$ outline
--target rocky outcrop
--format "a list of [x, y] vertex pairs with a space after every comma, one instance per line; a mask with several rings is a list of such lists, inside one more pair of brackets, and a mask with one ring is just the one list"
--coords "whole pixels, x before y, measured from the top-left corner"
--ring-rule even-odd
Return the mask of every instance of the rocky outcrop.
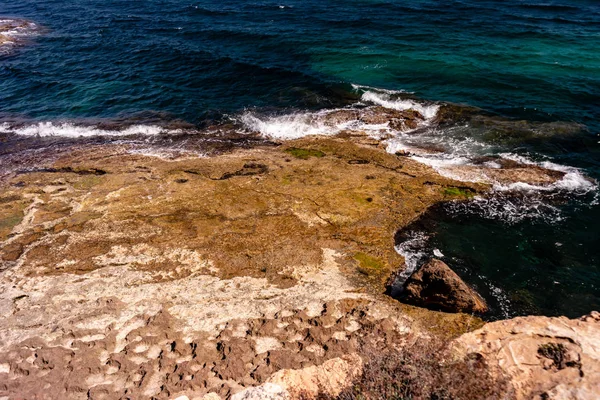
[[261, 386], [247, 389], [233, 396], [231, 400], [240, 400], [261, 399], [268, 400], [292, 398], [316, 398], [320, 395], [335, 397], [352, 384], [362, 373], [362, 358], [355, 354], [350, 354], [339, 358], [331, 359], [319, 366], [313, 366], [298, 370], [281, 370], [271, 376], [266, 384]]
[[341, 109], [328, 112], [318, 115], [319, 122], [329, 126], [336, 126], [351, 125], [358, 122], [369, 125], [386, 125], [390, 128], [399, 131], [415, 130], [421, 124], [425, 122], [424, 116], [416, 110], [399, 110], [391, 109], [379, 106], [371, 106], [369, 107], [354, 109]]
[[477, 354], [485, 360], [489, 370], [498, 377], [507, 377], [513, 388], [509, 398], [522, 399], [557, 400], [577, 399], [586, 400], [600, 398], [600, 313], [594, 312], [579, 319], [536, 317], [524, 317], [490, 323], [478, 330], [464, 335], [455, 340], [451, 347], [451, 356], [460, 358], [470, 354]]
[[405, 283], [402, 291], [401, 298], [406, 303], [431, 309], [449, 312], [482, 313], [487, 312], [487, 306], [482, 298], [471, 288], [453, 271], [443, 262], [436, 259], [432, 259], [411, 275]]
[[[313, 398], [318, 388], [334, 396], [359, 374], [363, 347], [402, 349], [409, 335], [427, 337], [433, 324], [444, 334], [474, 329], [469, 315], [436, 313], [403, 305], [381, 295], [385, 280], [403, 260], [394, 250], [394, 233], [440, 201], [465, 198], [462, 188], [473, 194], [484, 192], [486, 185], [456, 182], [411, 159], [390, 154], [369, 142], [341, 136], [326, 138], [313, 138], [220, 152], [210, 157], [160, 157], [133, 152], [127, 144], [52, 148], [52, 154], [43, 154], [25, 170], [8, 170], [0, 176], [0, 397], [54, 399], [170, 398], [215, 400], [237, 395], [297, 397], [299, 385]], [[448, 269], [439, 278], [448, 289], [441, 303], [452, 301], [463, 311], [481, 311], [476, 295]], [[335, 123], [356, 120], [377, 124], [380, 120], [366, 110], [337, 113]], [[386, 110], [385, 121], [420, 121], [420, 115]], [[557, 368], [568, 369], [575, 358], [569, 355], [557, 360]], [[553, 357], [553, 346], [545, 352]]]
[[250, 387], [259, 387], [280, 371], [277, 385], [305, 380], [312, 367], [323, 373], [328, 361], [359, 352], [361, 342], [367, 337], [383, 341], [380, 346], [393, 346], [410, 330], [411, 320], [375, 297], [392, 269], [403, 261], [393, 248], [393, 233], [435, 203], [447, 198], [445, 188], [456, 183], [409, 159], [341, 138], [302, 139], [278, 147], [266, 146], [202, 158], [167, 159], [136, 154], [121, 146], [82, 146], [54, 155], [55, 159], [0, 178], [0, 397], [80, 399], [203, 397], [207, 392], [226, 398]]

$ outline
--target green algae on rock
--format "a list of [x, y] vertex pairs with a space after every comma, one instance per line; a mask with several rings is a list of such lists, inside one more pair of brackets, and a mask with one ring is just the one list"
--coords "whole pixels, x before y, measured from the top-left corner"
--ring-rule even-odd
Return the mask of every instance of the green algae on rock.
[[[75, 398], [82, 393], [107, 397], [168, 398], [175, 394], [201, 398], [208, 393], [225, 398], [268, 382], [288, 383], [324, 368], [346, 368], [366, 346], [401, 346], [414, 336], [441, 335], [448, 338], [481, 326], [481, 320], [462, 314], [443, 314], [403, 305], [384, 295], [386, 281], [405, 261], [394, 249], [394, 234], [439, 202], [465, 198], [464, 193], [484, 193], [488, 185], [456, 182], [411, 159], [390, 154], [364, 135], [344, 133], [336, 137], [315, 137], [290, 141], [284, 146], [265, 145], [202, 158], [165, 159], [130, 153], [125, 145], [78, 146], [57, 155], [53, 162], [5, 176], [0, 183], [3, 193], [0, 210], [5, 227], [0, 248], [0, 306], [7, 311], [0, 318], [0, 360], [0, 377], [9, 383], [0, 393], [25, 393], [33, 398], [43, 391], [52, 397]], [[303, 150], [290, 158], [289, 148]], [[65, 387], [51, 384], [67, 378]], [[37, 356], [44, 363], [26, 363]]]

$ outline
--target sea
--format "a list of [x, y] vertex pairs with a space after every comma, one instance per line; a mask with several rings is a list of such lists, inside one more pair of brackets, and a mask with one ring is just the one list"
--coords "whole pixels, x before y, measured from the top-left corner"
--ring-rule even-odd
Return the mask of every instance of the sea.
[[[374, 105], [400, 110], [415, 109], [431, 122], [446, 105], [455, 110], [443, 124], [424, 124], [413, 132], [395, 132], [386, 127], [358, 126], [376, 137], [385, 129], [388, 152], [409, 151], [412, 158], [456, 179], [472, 180], [476, 178], [456, 175], [455, 165], [469, 165], [485, 157], [490, 168], [497, 168], [496, 160], [508, 160], [563, 172], [563, 179], [551, 185], [494, 182], [491, 195], [442, 204], [396, 235], [396, 250], [405, 256], [410, 271], [429, 257], [439, 257], [485, 297], [492, 309], [486, 318], [497, 319], [529, 314], [576, 317], [600, 308], [600, 209], [598, 191], [600, 169], [600, 3], [596, 0], [359, 0], [331, 1], [303, 0], [145, 0], [0, 0], [0, 172], [25, 167], [34, 157], [81, 143], [128, 143], [140, 153], [168, 156], [207, 156], [217, 144], [233, 140], [234, 146], [246, 146], [257, 136], [266, 141], [283, 141], [310, 135], [332, 135], [347, 127], [322, 124], [319, 117], [333, 110]], [[235, 130], [235, 139], [223, 134], [224, 129]]]

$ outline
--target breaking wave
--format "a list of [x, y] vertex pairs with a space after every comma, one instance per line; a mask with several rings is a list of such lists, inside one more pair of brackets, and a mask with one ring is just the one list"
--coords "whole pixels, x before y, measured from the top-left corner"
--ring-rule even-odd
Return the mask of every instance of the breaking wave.
[[245, 111], [238, 119], [246, 129], [258, 132], [268, 138], [283, 140], [291, 140], [313, 135], [335, 135], [344, 130], [350, 130], [361, 131], [372, 137], [379, 139], [387, 135], [393, 135], [414, 129], [405, 129], [399, 130], [390, 126], [389, 122], [379, 123], [370, 123], [358, 117], [351, 119], [335, 119], [336, 114], [345, 112], [360, 111], [373, 106], [381, 106], [388, 110], [405, 111], [416, 111], [424, 117], [418, 127], [426, 126], [430, 120], [436, 116], [440, 106], [436, 104], [416, 101], [405, 97], [406, 92], [381, 89], [357, 85], [352, 85], [355, 91], [361, 91], [361, 101], [349, 107], [308, 112], [297, 112], [281, 115], [268, 115], [255, 111]]
[[[492, 192], [467, 202], [457, 202], [448, 207], [458, 212], [476, 213], [487, 218], [501, 219], [511, 224], [529, 218], [560, 220], [560, 208], [553, 203], [557, 196], [571, 196], [590, 203], [586, 196], [597, 193], [598, 186], [579, 169], [558, 164], [549, 159], [534, 161], [535, 155], [513, 153], [511, 146], [485, 139], [489, 131], [497, 127], [510, 131], [512, 122], [495, 117], [476, 127], [467, 120], [457, 121], [453, 124], [440, 124], [440, 109], [448, 105], [416, 100], [405, 92], [354, 85], [353, 89], [361, 94], [360, 101], [347, 107], [314, 111], [297, 111], [284, 114], [270, 114], [253, 108], [231, 118], [230, 130], [243, 135], [253, 134], [267, 139], [292, 140], [308, 136], [331, 136], [347, 131], [369, 136], [382, 142], [389, 153], [402, 155], [433, 168], [441, 175], [458, 181], [484, 183], [490, 186]], [[153, 137], [158, 138], [202, 132], [191, 128], [181, 129], [180, 125], [162, 126], [151, 121], [146, 124], [114, 124], [108, 123], [90, 124], [71, 122], [39, 122], [31, 124], [18, 124], [0, 123], [0, 134], [12, 134], [22, 137], [63, 137], [67, 138], [114, 137]], [[524, 179], [522, 171], [545, 174], [547, 179]], [[540, 128], [533, 123], [528, 132], [535, 134]], [[519, 123], [518, 128], [522, 129], [523, 124]]]
[[419, 102], [405, 98], [406, 92], [380, 89], [366, 86], [356, 85], [352, 85], [355, 90], [360, 90], [364, 91], [361, 97], [362, 102], [370, 103], [382, 106], [386, 108], [403, 111], [408, 110], [414, 110], [422, 114], [426, 120], [431, 120], [436, 116], [439, 110], [440, 106], [432, 103], [430, 104]]
[[334, 135], [338, 133], [343, 129], [343, 124], [332, 126], [324, 123], [321, 117], [325, 116], [329, 111], [322, 112], [307, 113], [299, 113], [277, 116], [265, 116], [252, 112], [246, 112], [239, 118], [241, 122], [247, 129], [258, 132], [264, 136], [269, 138], [283, 140], [291, 140], [314, 135]]
[[35, 124], [20, 126], [13, 126], [8, 123], [0, 124], [0, 133], [11, 134], [30, 137], [55, 137], [78, 138], [87, 138], [97, 136], [132, 136], [137, 135], [150, 136], [154, 136], [162, 134], [178, 134], [184, 132], [179, 129], [167, 129], [159, 126], [151, 125], [133, 125], [119, 129], [105, 129], [95, 126], [80, 125], [69, 123], [40, 122]]

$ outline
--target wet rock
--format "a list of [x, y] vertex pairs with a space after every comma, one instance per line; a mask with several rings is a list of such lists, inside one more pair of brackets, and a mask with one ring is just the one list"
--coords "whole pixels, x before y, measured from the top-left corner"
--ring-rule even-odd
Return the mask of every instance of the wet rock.
[[405, 284], [401, 297], [404, 302], [414, 305], [447, 312], [483, 313], [487, 311], [487, 306], [484, 300], [472, 289], [453, 271], [443, 262], [436, 259], [432, 259], [409, 277]]
[[456, 104], [448, 103], [441, 106], [436, 115], [434, 122], [440, 124], [448, 124], [463, 123], [471, 121], [476, 115], [480, 115], [483, 111], [475, 107]]
[[403, 120], [408, 127], [408, 125], [416, 127], [418, 123], [424, 120], [424, 116], [417, 111], [411, 110], [407, 110], [403, 111], [386, 108], [379, 106], [362, 109], [360, 113], [360, 120], [365, 123], [376, 125], [390, 123], [390, 127], [401, 128]]
[[350, 122], [358, 120], [359, 116], [359, 111], [351, 109], [345, 109], [341, 110], [337, 110], [327, 113], [324, 117], [325, 123], [331, 126], [336, 126]]
[[392, 129], [403, 131], [415, 129], [424, 121], [423, 115], [417, 111], [413, 110], [396, 110], [378, 106], [364, 108], [359, 110], [355, 109], [346, 109], [331, 111], [319, 117], [323, 123], [330, 126], [338, 126], [354, 122], [360, 122], [372, 125], [383, 125], [387, 124]]

